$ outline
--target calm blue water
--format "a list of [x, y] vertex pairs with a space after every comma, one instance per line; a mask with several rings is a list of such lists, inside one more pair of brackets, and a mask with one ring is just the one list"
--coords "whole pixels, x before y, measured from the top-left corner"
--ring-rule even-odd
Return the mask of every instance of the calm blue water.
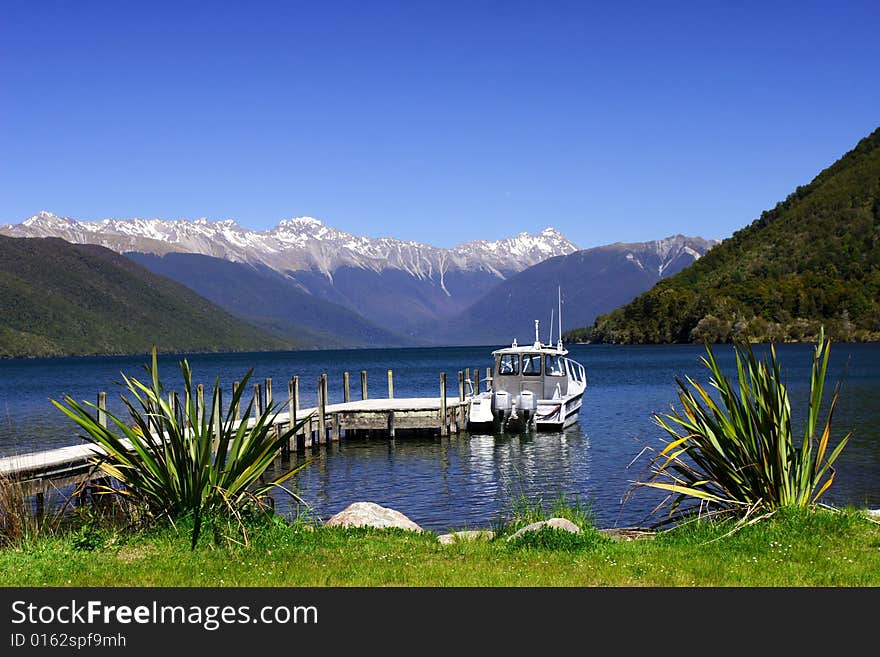
[[[397, 509], [427, 529], [440, 531], [488, 526], [509, 511], [512, 501], [524, 497], [549, 503], [563, 495], [592, 508], [600, 527], [646, 525], [657, 518], [649, 513], [659, 498], [643, 489], [627, 498], [632, 482], [641, 478], [648, 458], [638, 456], [646, 445], [660, 447], [662, 435], [651, 421], [652, 413], [667, 411], [676, 401], [675, 377], [689, 375], [706, 384], [706, 371], [698, 362], [705, 349], [693, 345], [650, 346], [571, 345], [571, 355], [587, 367], [589, 384], [578, 424], [563, 432], [523, 436], [457, 435], [365, 440], [349, 438], [311, 453], [318, 457], [298, 477], [299, 494], [324, 519], [355, 501], [368, 500]], [[438, 396], [440, 371], [446, 371], [452, 395], [457, 391], [457, 371], [478, 368], [485, 373], [491, 347], [452, 347], [435, 349], [350, 350], [202, 355], [188, 356], [196, 380], [210, 387], [217, 376], [227, 391], [253, 367], [255, 382], [272, 377], [275, 399], [286, 398], [286, 381], [298, 374], [303, 405], [313, 405], [318, 375], [328, 373], [331, 401], [342, 401], [342, 372], [350, 371], [353, 399], [360, 395], [360, 370], [368, 371], [369, 397], [387, 397], [387, 370], [393, 369], [395, 397]], [[94, 400], [99, 390], [107, 391], [110, 411], [119, 412], [120, 372], [143, 377], [147, 356], [0, 361], [0, 456], [80, 443], [74, 425], [48, 402], [67, 393], [79, 400]], [[828, 377], [829, 387], [843, 376], [844, 384], [834, 423], [836, 437], [850, 430], [854, 435], [838, 463], [838, 475], [824, 501], [880, 507], [880, 345], [834, 344]], [[797, 427], [801, 426], [808, 386], [812, 345], [779, 345], [777, 349], [788, 384]], [[180, 389], [179, 356], [161, 356], [160, 369], [167, 387]], [[714, 352], [732, 375], [733, 349], [719, 345]]]

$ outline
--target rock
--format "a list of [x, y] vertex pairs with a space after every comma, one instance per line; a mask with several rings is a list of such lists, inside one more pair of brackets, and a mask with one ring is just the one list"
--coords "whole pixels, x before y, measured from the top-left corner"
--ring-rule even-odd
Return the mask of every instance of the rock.
[[423, 532], [422, 528], [403, 514], [393, 509], [387, 508], [371, 502], [355, 502], [327, 520], [325, 525], [329, 527], [339, 526], [344, 527], [400, 528], [417, 532]]
[[457, 542], [475, 540], [491, 540], [494, 536], [494, 532], [487, 530], [474, 530], [470, 531], [457, 531], [438, 536], [438, 539], [441, 544], [451, 544]]
[[509, 541], [515, 539], [530, 531], [538, 531], [545, 527], [566, 531], [577, 534], [581, 533], [581, 529], [571, 521], [563, 518], [553, 518], [546, 520], [532, 523], [522, 528], [506, 539]]

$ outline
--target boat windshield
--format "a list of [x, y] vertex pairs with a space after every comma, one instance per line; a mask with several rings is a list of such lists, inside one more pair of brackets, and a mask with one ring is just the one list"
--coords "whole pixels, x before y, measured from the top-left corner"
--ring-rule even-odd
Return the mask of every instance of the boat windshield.
[[541, 376], [541, 354], [524, 354], [522, 358], [523, 364], [523, 375], [530, 376]]
[[548, 376], [565, 376], [565, 370], [563, 358], [559, 355], [547, 354], [545, 357], [545, 371]]
[[502, 354], [499, 359], [498, 370], [498, 375], [519, 375], [519, 357], [515, 354]]

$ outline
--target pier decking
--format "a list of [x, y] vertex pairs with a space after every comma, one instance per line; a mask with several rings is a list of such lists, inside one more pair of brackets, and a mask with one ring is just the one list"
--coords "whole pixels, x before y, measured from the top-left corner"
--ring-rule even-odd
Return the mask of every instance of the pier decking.
[[[388, 370], [388, 397], [368, 398], [365, 372], [361, 372], [361, 399], [351, 401], [348, 372], [343, 375], [345, 402], [327, 404], [328, 394], [327, 375], [323, 374], [317, 380], [317, 406], [300, 408], [299, 379], [295, 376], [288, 383], [289, 395], [275, 418], [275, 426], [284, 429], [304, 418], [310, 418], [278, 455], [294, 450], [306, 450], [353, 435], [395, 439], [400, 432], [432, 432], [442, 436], [462, 431], [467, 425], [469, 403], [473, 392], [479, 390], [479, 375], [475, 368], [472, 382], [469, 370], [459, 371], [457, 396], [446, 397], [446, 373], [440, 373], [439, 397], [397, 398], [393, 396], [393, 372]], [[103, 473], [94, 473], [94, 459], [103, 455], [103, 449], [89, 442], [60, 448], [0, 458], [0, 476], [18, 482], [28, 493], [37, 495], [86, 480], [92, 476], [105, 477]], [[259, 415], [272, 401], [272, 379], [265, 379], [263, 383], [254, 383], [254, 414]], [[106, 409], [106, 393], [97, 394], [97, 407]], [[242, 422], [253, 423], [256, 416], [234, 420], [236, 428]], [[203, 413], [203, 388], [200, 384], [198, 402]], [[106, 415], [100, 414], [101, 421], [106, 425]]]

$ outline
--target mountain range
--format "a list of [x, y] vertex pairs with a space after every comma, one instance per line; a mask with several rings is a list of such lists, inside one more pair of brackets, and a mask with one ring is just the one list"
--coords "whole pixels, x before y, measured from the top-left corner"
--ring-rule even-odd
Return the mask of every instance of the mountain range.
[[499, 283], [479, 301], [455, 317], [439, 323], [432, 332], [434, 338], [448, 344], [492, 344], [510, 342], [514, 337], [521, 343], [534, 341], [534, 319], [540, 320], [541, 339], [547, 341], [552, 335], [559, 336], [559, 314], [561, 309], [563, 328], [590, 324], [599, 315], [610, 311], [629, 301], [661, 280], [682, 270], [696, 261], [715, 244], [715, 240], [675, 235], [663, 239], [640, 243], [617, 243], [552, 257], [528, 268]]
[[107, 219], [100, 221], [80, 221], [43, 211], [15, 225], [0, 226], [0, 234], [21, 238], [56, 236], [72, 243], [99, 245], [122, 254], [149, 271], [182, 283], [205, 299], [279, 339], [315, 348], [344, 347], [426, 346], [441, 344], [493, 344], [534, 337], [534, 319], [549, 320], [561, 285], [566, 325], [584, 323], [622, 304], [698, 259], [715, 242], [680, 235], [649, 242], [581, 249], [552, 227], [496, 241], [473, 241], [446, 249], [410, 241], [357, 236], [326, 226], [317, 219], [306, 217], [284, 220], [268, 231], [245, 230], [233, 221], [138, 219]]
[[[325, 225], [317, 219], [306, 217], [283, 220], [273, 228], [262, 232], [243, 228], [231, 220], [106, 219], [101, 221], [78, 221], [43, 211], [16, 225], [0, 226], [0, 233], [15, 237], [59, 237], [73, 243], [97, 244], [121, 253], [140, 253], [161, 256], [171, 253], [199, 254], [245, 265], [257, 272], [275, 271], [314, 299], [328, 301], [360, 315], [365, 321], [379, 325], [384, 331], [414, 340], [414, 329], [428, 321], [462, 311], [500, 281], [546, 258], [576, 251], [577, 247], [552, 227], [533, 235], [524, 232], [500, 241], [472, 241], [447, 249], [397, 239], [356, 236]], [[161, 273], [180, 268], [152, 260], [148, 263]], [[208, 262], [192, 258], [190, 264]]]

